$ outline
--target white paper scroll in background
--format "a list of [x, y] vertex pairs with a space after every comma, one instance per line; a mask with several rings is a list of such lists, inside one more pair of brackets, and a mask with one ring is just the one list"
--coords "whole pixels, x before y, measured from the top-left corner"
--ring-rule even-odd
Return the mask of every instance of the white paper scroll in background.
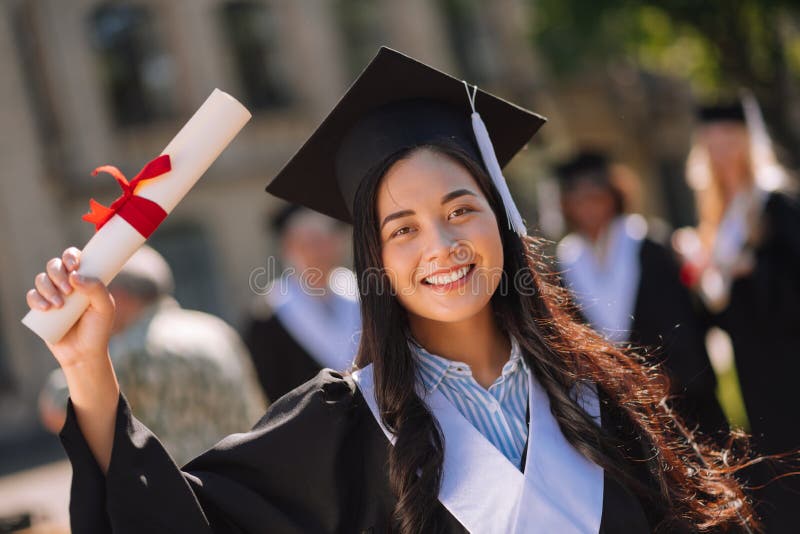
[[[157, 203], [169, 214], [248, 121], [252, 115], [237, 100], [216, 88], [204, 103], [161, 153], [170, 155], [171, 171], [160, 176], [141, 183], [137, 188], [136, 194]], [[82, 252], [79, 273], [86, 276], [96, 277], [108, 284], [137, 249], [145, 242], [145, 238], [120, 216], [114, 215], [88, 242]], [[74, 292], [66, 297], [63, 308], [44, 310], [31, 310], [21, 322], [47, 342], [56, 343], [66, 334], [88, 307], [88, 299], [84, 296]]]

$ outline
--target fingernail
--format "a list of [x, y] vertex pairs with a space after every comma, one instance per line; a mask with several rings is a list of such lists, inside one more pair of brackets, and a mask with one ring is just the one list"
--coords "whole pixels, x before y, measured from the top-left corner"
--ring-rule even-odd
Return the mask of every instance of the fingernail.
[[72, 290], [72, 286], [69, 283], [65, 282], [61, 284], [60, 285], [60, 286], [62, 290], [65, 294], [70, 294]]
[[84, 276], [77, 273], [73, 273], [73, 274], [75, 281], [81, 284], [85, 283], [86, 279]]
[[63, 300], [58, 295], [54, 295], [50, 300], [54, 306], [59, 307], [63, 305]]

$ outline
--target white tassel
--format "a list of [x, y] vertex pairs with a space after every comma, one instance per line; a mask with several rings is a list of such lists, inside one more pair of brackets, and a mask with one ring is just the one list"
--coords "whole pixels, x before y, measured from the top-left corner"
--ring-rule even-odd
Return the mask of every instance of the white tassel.
[[766, 191], [773, 191], [785, 187], [787, 180], [786, 172], [778, 162], [759, 104], [750, 90], [741, 90], [740, 96], [746, 124], [750, 137], [750, 149], [752, 165], [755, 172], [755, 181], [757, 186]]
[[477, 85], [471, 93], [470, 88], [466, 81], [464, 81], [472, 111], [471, 117], [474, 135], [485, 166], [492, 180], [502, 199], [510, 229], [522, 237], [528, 233], [525, 224], [509, 190], [498, 161], [487, 129], [480, 115], [475, 109], [475, 99], [477, 91]]

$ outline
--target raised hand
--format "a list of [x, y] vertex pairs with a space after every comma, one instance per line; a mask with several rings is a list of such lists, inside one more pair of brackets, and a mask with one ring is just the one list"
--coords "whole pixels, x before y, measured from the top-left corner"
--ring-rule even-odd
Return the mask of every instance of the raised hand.
[[54, 258], [47, 262], [46, 270], [35, 277], [35, 287], [26, 294], [28, 305], [33, 309], [46, 310], [63, 306], [66, 297], [74, 292], [84, 293], [89, 298], [89, 306], [80, 318], [61, 340], [48, 346], [64, 371], [79, 426], [101, 469], [105, 472], [109, 465], [113, 440], [115, 417], [119, 394], [119, 388], [108, 352], [108, 344], [114, 319], [114, 301], [106, 286], [98, 279], [85, 277], [78, 274], [81, 252], [73, 246], [64, 251], [61, 258]]
[[28, 305], [33, 309], [46, 310], [63, 306], [65, 297], [75, 291], [83, 293], [89, 298], [90, 304], [86, 311], [68, 333], [57, 343], [47, 345], [63, 369], [70, 366], [93, 359], [106, 357], [109, 338], [114, 318], [114, 306], [113, 299], [105, 285], [99, 279], [86, 277], [77, 273], [80, 263], [81, 251], [73, 246], [65, 250], [61, 258], [53, 258], [47, 262], [45, 272], [39, 273], [35, 278], [35, 289], [31, 289], [26, 295]]

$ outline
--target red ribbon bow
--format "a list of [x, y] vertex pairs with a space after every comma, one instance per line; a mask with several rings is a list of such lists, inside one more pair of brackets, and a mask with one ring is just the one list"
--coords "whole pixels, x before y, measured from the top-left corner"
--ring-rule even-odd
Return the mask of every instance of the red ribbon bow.
[[129, 182], [119, 169], [111, 165], [107, 165], [96, 168], [91, 175], [96, 176], [100, 171], [112, 175], [122, 188], [123, 194], [119, 197], [108, 207], [104, 206], [92, 198], [90, 202], [90, 211], [83, 215], [82, 219], [95, 225], [97, 231], [117, 213], [124, 219], [145, 238], [149, 237], [167, 216], [166, 211], [154, 201], [135, 195], [136, 186], [141, 182], [160, 176], [171, 170], [170, 156], [165, 154], [158, 157], [146, 164], [143, 169]]

